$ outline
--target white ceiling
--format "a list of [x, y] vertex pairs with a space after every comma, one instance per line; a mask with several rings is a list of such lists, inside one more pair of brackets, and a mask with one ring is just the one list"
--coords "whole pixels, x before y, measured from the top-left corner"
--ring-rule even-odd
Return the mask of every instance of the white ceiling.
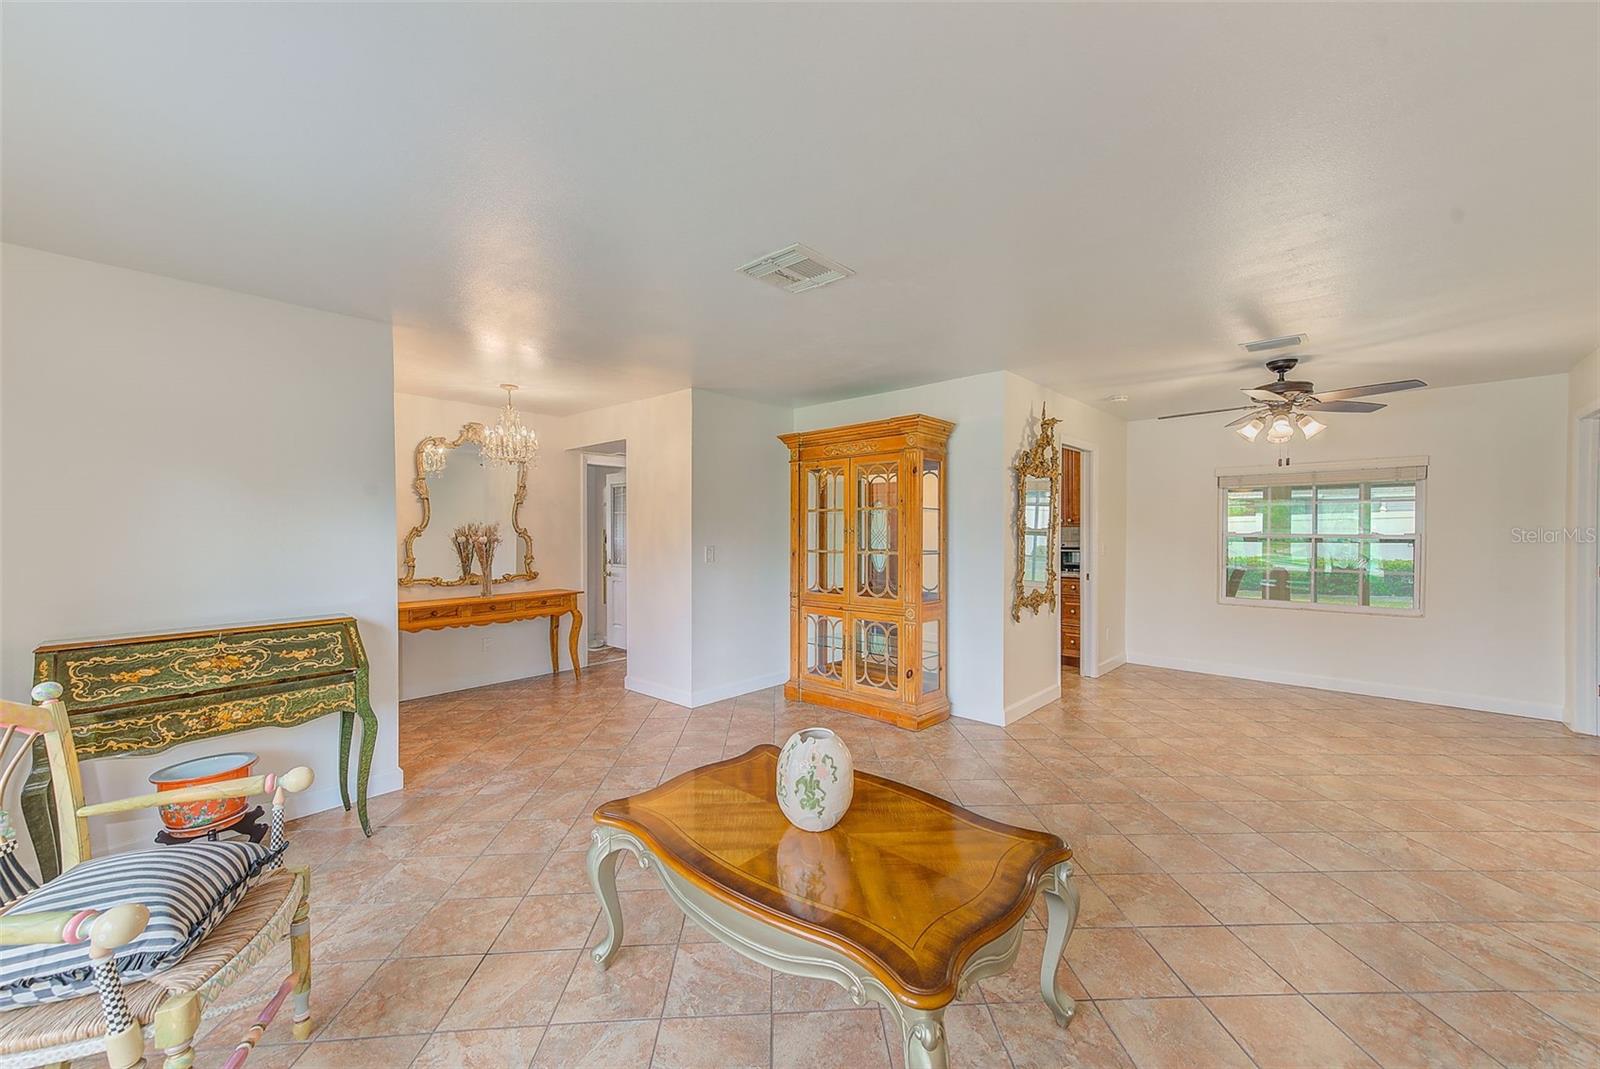
[[[690, 385], [804, 403], [1007, 367], [1090, 402], [1125, 391], [1128, 417], [1221, 405], [1267, 377], [1235, 343], [1290, 332], [1311, 334], [1309, 377], [1325, 388], [1414, 375], [1442, 385], [1563, 371], [1597, 344], [1597, 144], [1596, 5], [868, 6], [6, 5], [3, 16], [3, 224], [5, 240], [395, 324], [398, 389], [493, 403], [500, 380], [522, 382], [521, 405], [560, 413]], [[739, 264], [798, 240], [856, 269], [853, 279], [794, 296], [736, 274]]]

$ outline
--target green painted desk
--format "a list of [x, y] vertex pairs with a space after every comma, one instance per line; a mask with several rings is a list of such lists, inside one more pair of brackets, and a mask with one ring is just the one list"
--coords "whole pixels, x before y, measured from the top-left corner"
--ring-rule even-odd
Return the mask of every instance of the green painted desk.
[[[367, 789], [378, 724], [369, 699], [368, 663], [354, 618], [334, 617], [200, 631], [42, 645], [35, 650], [34, 683], [52, 680], [62, 684], [78, 760], [154, 754], [187, 742], [268, 726], [291, 727], [337, 712], [341, 715], [340, 790], [345, 810], [351, 807], [347, 777], [355, 717], [363, 722], [358, 768], [356, 806], [364, 832], [371, 834], [367, 811]], [[22, 807], [44, 880], [59, 873], [57, 818], [49, 797], [50, 774], [40, 738], [35, 740], [32, 770], [23, 789]]]

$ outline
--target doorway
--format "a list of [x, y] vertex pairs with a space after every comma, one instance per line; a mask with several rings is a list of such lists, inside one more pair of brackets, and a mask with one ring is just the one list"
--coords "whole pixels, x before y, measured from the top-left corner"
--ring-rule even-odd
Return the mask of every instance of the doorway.
[[616, 442], [593, 446], [583, 452], [583, 501], [580, 537], [584, 583], [584, 644], [587, 651], [587, 665], [592, 667], [626, 658], [626, 579], [627, 537], [626, 455], [624, 442]]
[[1063, 441], [1061, 450], [1062, 458], [1060, 525], [1060, 583], [1059, 602], [1061, 670], [1063, 677], [1098, 675], [1094, 653], [1096, 645], [1094, 641], [1091, 557], [1091, 473], [1093, 453], [1089, 450]]
[[625, 468], [606, 475], [602, 497], [602, 531], [601, 544], [603, 600], [606, 613], [605, 644], [615, 649], [627, 650], [627, 527], [627, 478]]

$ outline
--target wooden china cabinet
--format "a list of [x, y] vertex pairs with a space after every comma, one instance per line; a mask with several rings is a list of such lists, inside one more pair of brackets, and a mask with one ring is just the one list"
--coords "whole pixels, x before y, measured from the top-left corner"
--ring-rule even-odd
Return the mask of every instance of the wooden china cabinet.
[[886, 420], [780, 436], [791, 455], [791, 652], [786, 697], [851, 711], [907, 728], [923, 728], [948, 718], [946, 603], [946, 513], [947, 443], [954, 424], [924, 415], [908, 415]]

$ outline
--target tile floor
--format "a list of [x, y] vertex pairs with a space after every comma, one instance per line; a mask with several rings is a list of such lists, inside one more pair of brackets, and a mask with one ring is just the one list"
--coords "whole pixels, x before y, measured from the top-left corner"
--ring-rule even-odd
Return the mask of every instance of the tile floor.
[[[407, 789], [373, 801], [376, 835], [367, 841], [343, 812], [299, 821], [293, 850], [313, 867], [317, 1030], [310, 1046], [290, 1044], [285, 1019], [250, 1060], [252, 1069], [758, 1066], [898, 1066], [900, 1045], [880, 1010], [858, 1008], [832, 986], [770, 974], [688, 927], [647, 872], [621, 865], [628, 945], [605, 974], [586, 960], [599, 915], [582, 867], [592, 806], [814, 722], [840, 729], [861, 768], [901, 779], [1002, 820], [1058, 831], [1077, 851], [1083, 908], [1059, 978], [1082, 1008], [1068, 1031], [1056, 1028], [1035, 989], [1042, 932], [1032, 931], [1013, 973], [987, 981], [947, 1016], [953, 1065], [1200, 1067], [1600, 1066], [1600, 745], [1545, 722], [1127, 666], [1097, 681], [1066, 675], [1064, 699], [1005, 730], [957, 720], [916, 735], [785, 701], [769, 691], [691, 711], [622, 691], [622, 667], [606, 665], [581, 681], [545, 678], [405, 703], [400, 744]], [[200, 1064], [218, 1064], [253, 1010], [211, 1032]]]

